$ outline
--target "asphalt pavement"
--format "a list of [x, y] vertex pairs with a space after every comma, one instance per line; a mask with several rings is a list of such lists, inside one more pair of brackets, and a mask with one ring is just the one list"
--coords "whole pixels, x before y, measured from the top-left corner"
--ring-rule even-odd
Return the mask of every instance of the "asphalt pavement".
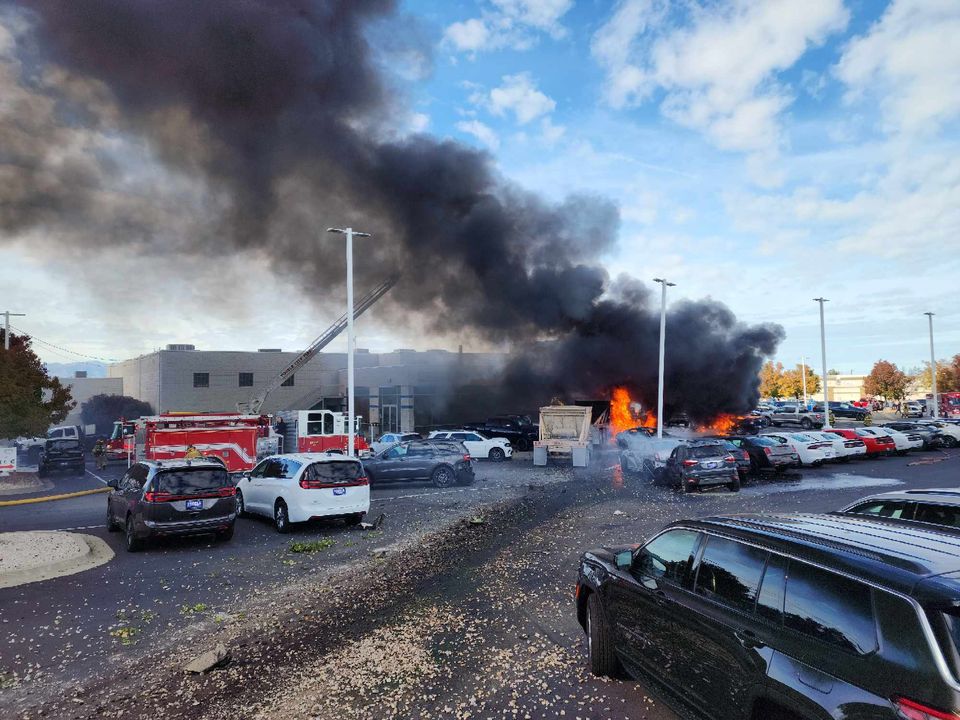
[[[642, 682], [599, 681], [585, 673], [585, 643], [572, 611], [572, 593], [579, 553], [593, 545], [638, 542], [675, 518], [745, 511], [830, 510], [878, 490], [956, 485], [960, 453], [935, 451], [804, 470], [798, 480], [749, 482], [739, 494], [723, 491], [684, 495], [622, 475], [612, 452], [586, 471], [565, 467], [533, 468], [528, 461], [480, 465], [474, 487], [439, 490], [426, 485], [374, 487], [372, 513], [388, 516], [381, 531], [348, 530], [338, 523], [316, 523], [280, 537], [265, 520], [240, 520], [233, 541], [222, 544], [194, 540], [163, 543], [137, 555], [123, 552], [119, 537], [101, 527], [105, 498], [99, 495], [27, 506], [0, 508], [0, 529], [83, 528], [107, 540], [118, 554], [108, 565], [71, 577], [1, 591], [0, 706], [33, 713], [68, 690], [77, 691], [189, 637], [213, 635], [220, 624], [242, 626], [247, 611], [269, 615], [272, 629], [300, 619], [296, 596], [281, 594], [301, 580], [317, 580], [325, 592], [376, 577], [379, 565], [369, 557], [374, 548], [412, 547], [454, 521], [486, 513], [492, 504], [522, 498], [542, 511], [527, 523], [493, 530], [487, 545], [440, 561], [415, 594], [396, 593], [387, 611], [352, 627], [350, 639], [300, 650], [297, 663], [307, 680], [271, 655], [270, 668], [279, 676], [251, 696], [235, 692], [200, 703], [166, 702], [166, 717], [237, 717], [238, 707], [255, 707], [262, 717], [615, 717], [666, 720], [677, 717], [668, 698]], [[331, 539], [334, 545], [314, 555], [292, 554], [290, 540]], [[344, 676], [335, 693], [315, 678]], [[252, 663], [236, 662], [229, 671], [242, 677]], [[64, 480], [81, 485], [101, 482], [88, 475]], [[390, 683], [380, 682], [385, 666], [390, 670]], [[77, 703], [77, 717], [93, 710]], [[171, 682], [158, 672], [156, 683]], [[249, 676], [239, 684], [254, 687]]]

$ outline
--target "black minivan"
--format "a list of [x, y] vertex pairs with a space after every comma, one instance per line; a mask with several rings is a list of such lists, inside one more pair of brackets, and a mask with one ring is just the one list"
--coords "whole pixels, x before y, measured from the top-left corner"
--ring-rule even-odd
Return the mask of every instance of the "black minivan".
[[943, 720], [960, 718], [960, 536], [854, 515], [796, 514], [717, 517], [673, 523], [644, 545], [599, 549], [582, 555], [576, 592], [577, 617], [586, 633], [592, 673], [617, 677], [621, 672], [652, 677], [676, 699], [717, 720]]
[[133, 552], [142, 549], [145, 541], [156, 537], [212, 534], [222, 541], [232, 539], [237, 514], [236, 487], [222, 463], [206, 459], [196, 460], [144, 461], [133, 464], [121, 479], [110, 481], [111, 491], [108, 496], [106, 523], [108, 530], [124, 529], [127, 550]]

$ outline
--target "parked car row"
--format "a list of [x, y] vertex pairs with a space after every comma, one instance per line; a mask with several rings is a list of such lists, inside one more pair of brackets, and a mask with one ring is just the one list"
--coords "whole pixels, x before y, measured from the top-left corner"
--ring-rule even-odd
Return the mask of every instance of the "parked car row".
[[944, 720], [960, 716], [960, 531], [960, 489], [888, 493], [864, 499], [840, 511], [818, 514], [739, 515], [680, 521], [668, 526], [644, 544], [597, 548], [581, 555], [575, 594], [576, 618], [586, 634], [590, 671], [597, 676], [651, 677], [701, 715], [718, 720], [817, 720], [852, 717], [875, 720]]
[[474, 481], [473, 460], [463, 443], [450, 438], [402, 441], [371, 457], [353, 458], [337, 453], [299, 453], [270, 456], [258, 463], [250, 472], [232, 477], [218, 457], [190, 460], [135, 462], [121, 478], [109, 481], [111, 490], [107, 497], [107, 529], [124, 531], [127, 550], [136, 552], [150, 539], [171, 536], [215, 535], [219, 540], [230, 540], [237, 517], [257, 515], [270, 519], [278, 532], [287, 533], [294, 524], [321, 518], [342, 518], [348, 526], [358, 524], [370, 509], [370, 487], [373, 483], [418, 480], [429, 481], [441, 489], [455, 484], [468, 485]]

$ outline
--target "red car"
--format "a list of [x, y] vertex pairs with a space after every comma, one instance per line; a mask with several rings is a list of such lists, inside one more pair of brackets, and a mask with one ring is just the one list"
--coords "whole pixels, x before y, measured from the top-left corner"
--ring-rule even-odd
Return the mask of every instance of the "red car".
[[859, 434], [856, 429], [830, 429], [826, 431], [838, 435], [850, 440], [860, 440], [866, 445], [867, 457], [874, 457], [881, 455], [892, 454], [896, 449], [894, 439], [889, 436], [875, 436], [868, 434]]

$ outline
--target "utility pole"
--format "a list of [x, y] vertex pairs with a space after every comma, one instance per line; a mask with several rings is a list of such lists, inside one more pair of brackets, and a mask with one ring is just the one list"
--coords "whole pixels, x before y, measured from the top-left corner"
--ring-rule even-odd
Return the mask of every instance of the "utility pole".
[[824, 303], [829, 300], [822, 297], [813, 299], [819, 303], [820, 309], [821, 338], [822, 356], [822, 367], [824, 418], [824, 423], [823, 428], [830, 429], [830, 416], [828, 400], [827, 381], [828, 381], [825, 342]]
[[370, 237], [369, 233], [355, 231], [351, 228], [328, 228], [327, 232], [342, 234], [346, 236], [346, 269], [347, 291], [347, 339], [348, 351], [347, 355], [348, 395], [348, 456], [353, 457], [355, 453], [355, 395], [354, 372], [354, 318], [353, 283], [353, 237]]
[[806, 373], [805, 356], [801, 356], [802, 378], [802, 384], [804, 403], [804, 408], [806, 409], [808, 405], [807, 389], [806, 380]]
[[939, 415], [937, 384], [937, 368], [934, 349], [933, 330], [933, 324], [932, 324], [934, 313], [932, 312], [923, 313], [928, 316], [929, 324], [930, 353], [931, 359], [932, 401], [932, 417], [936, 419]]
[[658, 439], [662, 439], [663, 435], [663, 411], [664, 389], [665, 349], [665, 325], [666, 291], [667, 287], [672, 287], [676, 285], [663, 278], [654, 278], [654, 281], [661, 284], [662, 290], [660, 331], [659, 358], [658, 402], [657, 413], [657, 435]]
[[22, 313], [16, 313], [9, 311], [3, 311], [2, 313], [5, 317], [5, 332], [4, 349], [9, 351], [10, 339], [10, 317], [22, 317], [26, 315]]

